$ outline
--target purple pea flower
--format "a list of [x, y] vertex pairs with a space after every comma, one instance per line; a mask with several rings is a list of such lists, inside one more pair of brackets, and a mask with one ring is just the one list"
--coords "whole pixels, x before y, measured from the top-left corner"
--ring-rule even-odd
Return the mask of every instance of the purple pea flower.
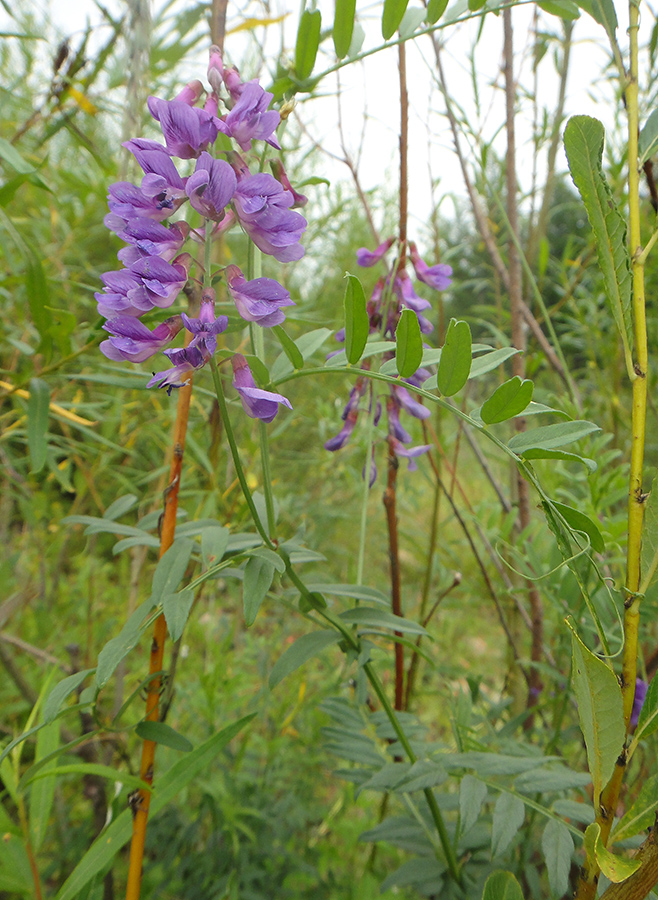
[[408, 459], [408, 471], [415, 471], [417, 468], [416, 458], [425, 453], [431, 448], [431, 445], [424, 445], [406, 448], [395, 436], [389, 436], [389, 440], [396, 456], [400, 457], [404, 457]]
[[251, 372], [244, 356], [236, 353], [231, 360], [234, 373], [233, 386], [239, 393], [244, 410], [251, 418], [258, 418], [267, 423], [271, 422], [277, 414], [280, 404], [292, 409], [290, 402], [282, 395], [257, 388]]
[[366, 248], [361, 248], [357, 250], [357, 262], [359, 266], [366, 267], [371, 267], [381, 260], [386, 253], [390, 248], [394, 242], [395, 238], [391, 237], [384, 242], [374, 251], [370, 251]]
[[223, 315], [215, 318], [215, 291], [211, 288], [207, 288], [202, 293], [199, 317], [195, 319], [189, 318], [184, 312], [180, 315], [186, 330], [195, 335], [187, 348], [199, 348], [207, 361], [215, 352], [217, 344], [217, 335], [225, 331], [228, 324], [228, 317]]
[[104, 220], [106, 227], [113, 231], [117, 231], [126, 222], [132, 219], [142, 217], [162, 221], [171, 215], [173, 211], [173, 202], [170, 207], [162, 203], [154, 196], [145, 194], [140, 188], [129, 182], [119, 182], [111, 185], [108, 190], [108, 205], [111, 212]]
[[184, 376], [204, 366], [207, 361], [199, 347], [190, 347], [185, 348], [164, 350], [164, 352], [172, 364], [171, 368], [154, 374], [147, 384], [147, 388], [156, 386], [160, 388], [167, 388], [167, 392], [170, 396], [172, 388], [180, 388], [189, 381]]
[[645, 701], [649, 685], [646, 681], [638, 677], [636, 681], [635, 691], [633, 704], [630, 721], [631, 728], [637, 726], [640, 714]]
[[263, 277], [247, 281], [239, 268], [234, 265], [229, 265], [226, 269], [226, 279], [229, 290], [241, 317], [247, 321], [255, 322], [264, 327], [269, 327], [281, 324], [286, 318], [280, 307], [295, 305], [291, 299], [288, 291], [279, 284], [276, 280]]
[[[371, 489], [377, 478], [378, 472], [377, 467], [375, 461], [375, 449], [373, 445], [372, 449], [370, 463], [370, 467], [368, 485]], [[366, 465], [364, 464], [362, 471], [362, 477], [365, 481], [366, 475]]]
[[97, 304], [98, 313], [105, 318], [115, 318], [119, 316], [138, 316], [152, 308], [153, 304], [148, 303], [141, 308], [135, 301], [141, 287], [140, 279], [128, 269], [122, 269], [101, 274], [101, 279], [105, 286], [105, 290], [94, 294]]
[[226, 117], [221, 120], [220, 130], [237, 141], [243, 151], [248, 151], [251, 147], [252, 140], [263, 140], [277, 149], [281, 149], [273, 133], [280, 123], [280, 115], [276, 110], [267, 110], [273, 98], [273, 94], [265, 91], [257, 80], [244, 84], [237, 101]]
[[166, 261], [170, 261], [179, 253], [189, 234], [190, 230], [189, 224], [184, 221], [176, 221], [168, 228], [162, 224], [151, 219], [137, 218], [124, 223], [122, 228], [117, 231], [119, 237], [131, 245], [120, 250], [117, 256], [125, 266], [131, 266], [144, 256], [157, 256]]
[[135, 157], [140, 166], [145, 173], [140, 186], [142, 193], [146, 196], [154, 199], [161, 208], [166, 208], [169, 215], [179, 207], [186, 200], [185, 189], [186, 179], [181, 177], [165, 147], [155, 141], [137, 138], [128, 141], [123, 144]]
[[161, 350], [173, 339], [183, 326], [180, 316], [174, 316], [162, 322], [151, 332], [137, 317], [127, 316], [120, 316], [106, 322], [102, 327], [113, 336], [101, 343], [100, 350], [108, 358], [115, 361], [130, 361], [136, 363], [142, 362]]
[[149, 97], [147, 102], [149, 110], [154, 118], [160, 122], [168, 154], [183, 159], [194, 158], [216, 140], [219, 128], [216, 117], [204, 110], [179, 100], [167, 101], [154, 97]]
[[391, 387], [391, 393], [397, 405], [405, 409], [405, 411], [418, 419], [426, 419], [431, 415], [430, 410], [414, 399], [407, 389], [401, 386], [395, 385]]
[[294, 200], [290, 192], [284, 190], [280, 183], [269, 174], [261, 174], [238, 177], [238, 184], [233, 200], [237, 216], [247, 234], [262, 251], [273, 256], [280, 262], [288, 262], [300, 259], [304, 254], [304, 250], [299, 241], [306, 227], [306, 221], [303, 216], [290, 210]]
[[327, 450], [333, 452], [344, 447], [351, 436], [357, 421], [358, 413], [357, 409], [351, 409], [345, 417], [345, 423], [342, 429], [337, 435], [325, 442], [324, 447]]
[[418, 279], [436, 290], [443, 291], [451, 284], [452, 267], [445, 264], [438, 264], [431, 267], [426, 264], [419, 255], [415, 244], [411, 241], [409, 245], [410, 251], [410, 256]]
[[131, 266], [129, 271], [141, 281], [141, 290], [130, 292], [129, 297], [136, 307], [145, 311], [155, 306], [166, 308], [171, 306], [187, 281], [188, 273], [192, 260], [190, 254], [184, 253], [177, 257], [173, 263], [168, 263], [156, 256], [144, 257]]
[[402, 304], [417, 313], [432, 306], [429, 301], [418, 296], [415, 291], [412, 282], [405, 270], [397, 272], [394, 282], [394, 288], [395, 292]]
[[231, 166], [223, 160], [215, 159], [207, 152], [202, 152], [197, 161], [195, 171], [187, 180], [186, 191], [192, 206], [206, 218], [218, 222], [224, 218], [226, 207], [230, 201], [237, 186], [237, 178]]

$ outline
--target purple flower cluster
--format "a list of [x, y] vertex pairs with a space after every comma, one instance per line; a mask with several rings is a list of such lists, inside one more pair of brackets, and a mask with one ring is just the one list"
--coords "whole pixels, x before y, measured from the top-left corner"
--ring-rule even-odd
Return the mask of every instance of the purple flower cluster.
[[[391, 271], [377, 282], [367, 305], [371, 333], [394, 340], [402, 309], [412, 309], [417, 316], [422, 334], [429, 333], [434, 326], [420, 313], [431, 306], [430, 302], [416, 294], [412, 281], [405, 269], [396, 263]], [[386, 401], [387, 429], [387, 441], [396, 456], [407, 458], [410, 471], [417, 469], [416, 458], [428, 450], [431, 445], [409, 446], [412, 438], [400, 421], [401, 410], [422, 421], [430, 415], [430, 411], [413, 397], [407, 388], [401, 383], [391, 387]], [[343, 447], [349, 439], [357, 422], [361, 399], [370, 393], [368, 378], [360, 376], [352, 389], [342, 416], [344, 424], [339, 433], [324, 444], [326, 450], [335, 451]], [[415, 244], [409, 243], [409, 253], [417, 278], [436, 290], [443, 290], [451, 284], [452, 268], [442, 263], [431, 267], [420, 258]], [[373, 251], [361, 247], [357, 252], [357, 263], [363, 267], [372, 267], [381, 261], [394, 243], [395, 238], [389, 238]], [[413, 376], [404, 380], [412, 386], [420, 387], [431, 373], [420, 367]], [[373, 458], [370, 463], [369, 482], [371, 487], [376, 478], [377, 469]], [[381, 404], [378, 400], [373, 421], [376, 427], [381, 415]], [[345, 336], [344, 329], [336, 333], [336, 340], [343, 341]], [[366, 359], [362, 364], [363, 369], [369, 369], [370, 360]], [[386, 358], [393, 358], [394, 354], [390, 353]], [[366, 404], [371, 407], [372, 399]]]
[[[128, 244], [117, 254], [124, 268], [101, 275], [105, 290], [95, 295], [99, 313], [107, 320], [103, 327], [111, 336], [101, 344], [101, 350], [110, 360], [143, 362], [163, 349], [172, 367], [154, 375], [147, 385], [171, 388], [182, 386], [191, 372], [205, 365], [217, 349], [217, 336], [227, 328], [227, 316], [215, 316], [215, 291], [204, 290], [198, 319], [182, 314], [170, 317], [151, 330], [139, 319], [154, 310], [171, 308], [187, 282], [194, 258], [182, 250], [189, 236], [200, 237], [186, 221], [170, 219], [187, 202], [212, 228], [213, 237], [238, 223], [259, 248], [282, 263], [300, 259], [305, 252], [299, 242], [306, 227], [306, 219], [291, 208], [306, 201], [292, 189], [280, 162], [275, 170], [277, 178], [265, 173], [251, 174], [247, 160], [237, 151], [224, 152], [225, 159], [213, 156], [213, 146], [220, 132], [235, 141], [242, 152], [250, 150], [253, 140], [262, 140], [279, 149], [274, 133], [280, 121], [279, 113], [269, 108], [273, 95], [263, 90], [257, 80], [243, 84], [236, 69], [224, 67], [218, 48], [212, 47], [208, 72], [210, 90], [203, 105], [199, 105], [205, 89], [199, 80], [188, 84], [172, 102], [150, 96], [147, 108], [161, 127], [164, 143], [138, 137], [124, 143], [144, 172], [139, 185], [123, 181], [109, 186], [106, 226]], [[268, 328], [284, 322], [283, 308], [294, 304], [287, 290], [271, 278], [246, 279], [237, 266], [230, 265], [225, 273], [228, 290], [242, 319]], [[257, 389], [243, 356], [236, 357], [234, 382], [248, 414], [270, 422], [286, 398]], [[184, 348], [164, 349], [183, 328], [188, 334]], [[194, 169], [183, 175], [173, 159], [194, 161]]]

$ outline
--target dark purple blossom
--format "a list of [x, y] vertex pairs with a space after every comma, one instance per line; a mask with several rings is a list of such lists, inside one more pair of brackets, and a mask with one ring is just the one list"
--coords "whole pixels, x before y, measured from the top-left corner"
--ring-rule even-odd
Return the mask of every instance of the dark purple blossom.
[[391, 387], [391, 394], [397, 405], [416, 418], [421, 419], [427, 419], [430, 415], [430, 410], [414, 399], [414, 398], [405, 387], [396, 385]]
[[366, 248], [361, 248], [357, 250], [357, 262], [359, 266], [366, 267], [371, 267], [381, 260], [392, 245], [395, 239], [392, 237], [383, 242], [375, 251], [370, 251]]
[[231, 360], [234, 373], [233, 386], [239, 393], [244, 410], [251, 418], [258, 418], [268, 424], [276, 417], [280, 404], [292, 409], [290, 402], [282, 395], [257, 388], [246, 360], [241, 354], [235, 354]]
[[136, 363], [142, 362], [161, 350], [173, 339], [183, 326], [180, 316], [174, 316], [162, 322], [151, 332], [138, 318], [131, 316], [120, 316], [106, 322], [102, 327], [113, 336], [101, 343], [100, 349], [107, 358], [116, 361], [130, 361]]
[[184, 221], [176, 221], [168, 228], [157, 221], [141, 218], [137, 218], [124, 223], [123, 227], [117, 232], [119, 237], [130, 245], [121, 249], [117, 256], [125, 266], [130, 266], [144, 256], [158, 256], [166, 261], [170, 261], [179, 253], [189, 234], [190, 230], [189, 224]]
[[168, 153], [173, 156], [183, 159], [194, 158], [216, 140], [219, 128], [217, 118], [205, 110], [190, 105], [186, 102], [177, 100], [167, 101], [150, 96], [147, 101], [149, 110], [154, 118], [160, 122]]
[[[134, 304], [140, 309], [152, 308], [154, 306], [165, 308], [171, 306], [187, 281], [188, 273], [192, 259], [190, 254], [183, 254], [175, 259], [173, 263], [168, 263], [156, 256], [142, 258], [130, 267], [130, 272], [138, 277], [142, 287], [142, 291], [131, 294]], [[145, 302], [150, 302], [150, 306], [146, 307], [139, 305]]]
[[224, 218], [226, 207], [230, 201], [237, 186], [237, 178], [231, 166], [223, 160], [215, 159], [207, 152], [203, 152], [197, 160], [195, 171], [187, 180], [186, 191], [192, 206], [206, 218], [219, 222]]
[[237, 216], [246, 232], [256, 245], [264, 252], [275, 257], [279, 262], [288, 262], [300, 259], [304, 254], [304, 250], [299, 241], [306, 227], [306, 221], [303, 216], [289, 209], [295, 200], [289, 192], [284, 190], [280, 183], [269, 174], [261, 174], [239, 177], [238, 184], [233, 200]]
[[631, 728], [637, 726], [640, 714], [645, 701], [649, 685], [646, 681], [638, 677], [636, 681], [634, 698], [630, 721]]
[[339, 433], [325, 442], [324, 447], [327, 450], [333, 452], [344, 447], [351, 436], [357, 421], [358, 413], [357, 409], [351, 409], [345, 417], [345, 422]]
[[229, 290], [241, 317], [247, 321], [255, 322], [262, 326], [269, 327], [281, 324], [285, 319], [285, 314], [281, 311], [282, 307], [296, 305], [290, 298], [289, 292], [275, 280], [263, 277], [247, 281], [239, 268], [234, 265], [228, 265], [225, 274]]
[[[95, 293], [95, 297], [99, 314], [107, 318], [114, 318], [118, 316], [137, 316], [153, 308], [153, 304], [144, 298], [144, 291], [139, 278], [128, 269], [122, 269], [101, 274], [101, 279], [105, 286], [105, 291]], [[141, 301], [142, 305], [137, 305]]]
[[243, 151], [250, 150], [252, 140], [264, 140], [276, 149], [281, 148], [273, 133], [280, 123], [280, 115], [276, 110], [267, 110], [273, 98], [273, 94], [265, 91], [256, 80], [244, 85], [237, 101], [233, 107], [220, 123], [220, 130], [237, 141]]
[[427, 265], [419, 255], [415, 244], [411, 241], [409, 245], [410, 251], [410, 256], [418, 279], [436, 290], [442, 291], [449, 287], [451, 283], [452, 267], [445, 264], [437, 264], [431, 267]]

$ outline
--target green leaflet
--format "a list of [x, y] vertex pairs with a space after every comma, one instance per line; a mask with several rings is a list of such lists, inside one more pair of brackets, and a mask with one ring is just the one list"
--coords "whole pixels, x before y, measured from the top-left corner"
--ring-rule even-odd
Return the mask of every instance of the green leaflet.
[[545, 827], [542, 838], [542, 851], [544, 855], [552, 896], [561, 897], [567, 892], [569, 883], [569, 874], [574, 846], [573, 839], [566, 825], [551, 818]]
[[520, 886], [512, 873], [500, 870], [491, 874], [486, 881], [482, 896], [482, 900], [523, 900], [523, 893]]
[[592, 823], [587, 827], [584, 837], [584, 846], [589, 859], [595, 859], [603, 874], [613, 883], [619, 883], [630, 877], [641, 866], [641, 860], [618, 857], [607, 849], [603, 844], [600, 838], [600, 824]]
[[295, 52], [295, 70], [297, 78], [304, 82], [312, 73], [316, 58], [320, 39], [321, 27], [321, 14], [319, 10], [310, 10], [306, 9], [303, 14], [300, 21], [297, 37]]
[[588, 764], [594, 787], [594, 806], [598, 804], [601, 791], [612, 775], [616, 761], [622, 750], [625, 738], [625, 730], [621, 689], [613, 670], [587, 648], [578, 636], [571, 621], [567, 618], [567, 624], [572, 632], [573, 682], [577, 700], [580, 725], [586, 744]]
[[499, 386], [488, 400], [483, 404], [480, 413], [482, 420], [487, 424], [493, 424], [505, 421], [518, 415], [530, 404], [535, 386], [531, 380], [522, 380], [519, 376], [515, 376]]
[[346, 273], [347, 282], [344, 299], [345, 325], [345, 351], [347, 362], [353, 365], [359, 362], [365, 348], [369, 333], [369, 321], [366, 298], [360, 281], [356, 276]]
[[471, 371], [472, 362], [471, 335], [470, 328], [466, 322], [450, 319], [438, 368], [437, 379], [438, 390], [444, 396], [451, 396], [458, 392], [465, 385]]
[[562, 422], [547, 426], [543, 426], [518, 433], [512, 437], [508, 443], [509, 448], [520, 456], [525, 456], [527, 450], [534, 449], [553, 450], [580, 439], [600, 430], [599, 426], [585, 420], [576, 420], [574, 421]]
[[189, 740], [170, 726], [163, 722], [146, 720], [139, 723], [136, 728], [136, 733], [142, 740], [146, 740], [166, 746], [172, 749], [187, 753], [193, 750], [193, 746]]
[[644, 703], [641, 710], [635, 732], [634, 740], [646, 739], [650, 735], [654, 733], [658, 728], [658, 679], [654, 676], [648, 688]]
[[248, 559], [244, 569], [243, 588], [243, 599], [245, 623], [249, 628], [255, 620], [261, 605], [272, 583], [275, 568], [270, 560], [257, 556], [253, 556]]
[[47, 436], [50, 396], [50, 390], [46, 382], [37, 378], [32, 378], [30, 382], [30, 391], [28, 403], [27, 433], [31, 467], [31, 472], [36, 475], [44, 466], [46, 459], [48, 443]]
[[385, 40], [389, 40], [397, 30], [402, 20], [407, 8], [409, 0], [385, 0], [382, 18], [382, 34]]
[[333, 38], [336, 55], [340, 60], [348, 54], [353, 35], [356, 4], [356, 0], [335, 0], [335, 10], [333, 32]]
[[310, 659], [322, 652], [325, 648], [339, 641], [342, 637], [338, 631], [327, 629], [304, 634], [293, 643], [276, 662], [269, 676], [269, 685], [271, 689], [286, 677]]
[[407, 378], [414, 374], [421, 365], [423, 353], [422, 338], [420, 327], [416, 313], [410, 309], [403, 309], [396, 330], [396, 361], [398, 371], [401, 377]]
[[448, 4], [448, 0], [429, 0], [427, 7], [427, 22], [431, 25], [435, 24], [440, 18], [446, 10]]
[[279, 340], [284, 352], [295, 370], [303, 369], [304, 361], [302, 354], [296, 344], [285, 331], [281, 325], [276, 325], [271, 329]]
[[599, 265], [603, 274], [606, 293], [622, 339], [628, 373], [633, 378], [632, 347], [631, 284], [630, 260], [626, 242], [626, 222], [616, 205], [602, 169], [602, 157], [605, 135], [603, 126], [597, 119], [586, 116], [574, 116], [569, 121], [565, 130], [564, 143], [572, 178], [582, 197], [596, 240]]
[[643, 785], [635, 801], [615, 827], [610, 837], [612, 843], [618, 842], [634, 836], [653, 826], [658, 808], [658, 775], [652, 775]]
[[653, 582], [658, 565], [658, 491], [654, 490], [658, 487], [658, 476], [652, 480], [651, 489], [645, 503], [642, 531], [641, 556], [641, 562], [642, 582], [640, 586], [640, 592], [644, 594]]

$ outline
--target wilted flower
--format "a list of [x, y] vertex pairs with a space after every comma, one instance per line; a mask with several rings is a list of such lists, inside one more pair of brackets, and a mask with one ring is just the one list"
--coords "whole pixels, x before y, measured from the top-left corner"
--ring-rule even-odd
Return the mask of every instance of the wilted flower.
[[281, 324], [286, 319], [280, 308], [295, 305], [290, 298], [289, 292], [275, 280], [262, 277], [247, 281], [238, 266], [230, 264], [226, 269], [226, 278], [229, 291], [236, 305], [238, 312], [243, 319], [268, 327]]
[[308, 198], [304, 195], [297, 192], [293, 187], [290, 182], [284, 167], [282, 161], [278, 159], [270, 160], [270, 166], [275, 179], [280, 182], [285, 190], [290, 192], [293, 195], [294, 201], [291, 208], [301, 208], [307, 204]]
[[381, 260], [385, 254], [391, 247], [395, 239], [392, 237], [383, 242], [375, 251], [370, 251], [366, 248], [359, 248], [356, 253], [358, 266], [366, 267], [371, 267]]
[[244, 410], [251, 418], [258, 418], [267, 423], [271, 422], [277, 414], [280, 404], [292, 409], [290, 402], [282, 395], [257, 388], [246, 360], [242, 354], [235, 354], [231, 360], [234, 373], [233, 385], [240, 395]]

